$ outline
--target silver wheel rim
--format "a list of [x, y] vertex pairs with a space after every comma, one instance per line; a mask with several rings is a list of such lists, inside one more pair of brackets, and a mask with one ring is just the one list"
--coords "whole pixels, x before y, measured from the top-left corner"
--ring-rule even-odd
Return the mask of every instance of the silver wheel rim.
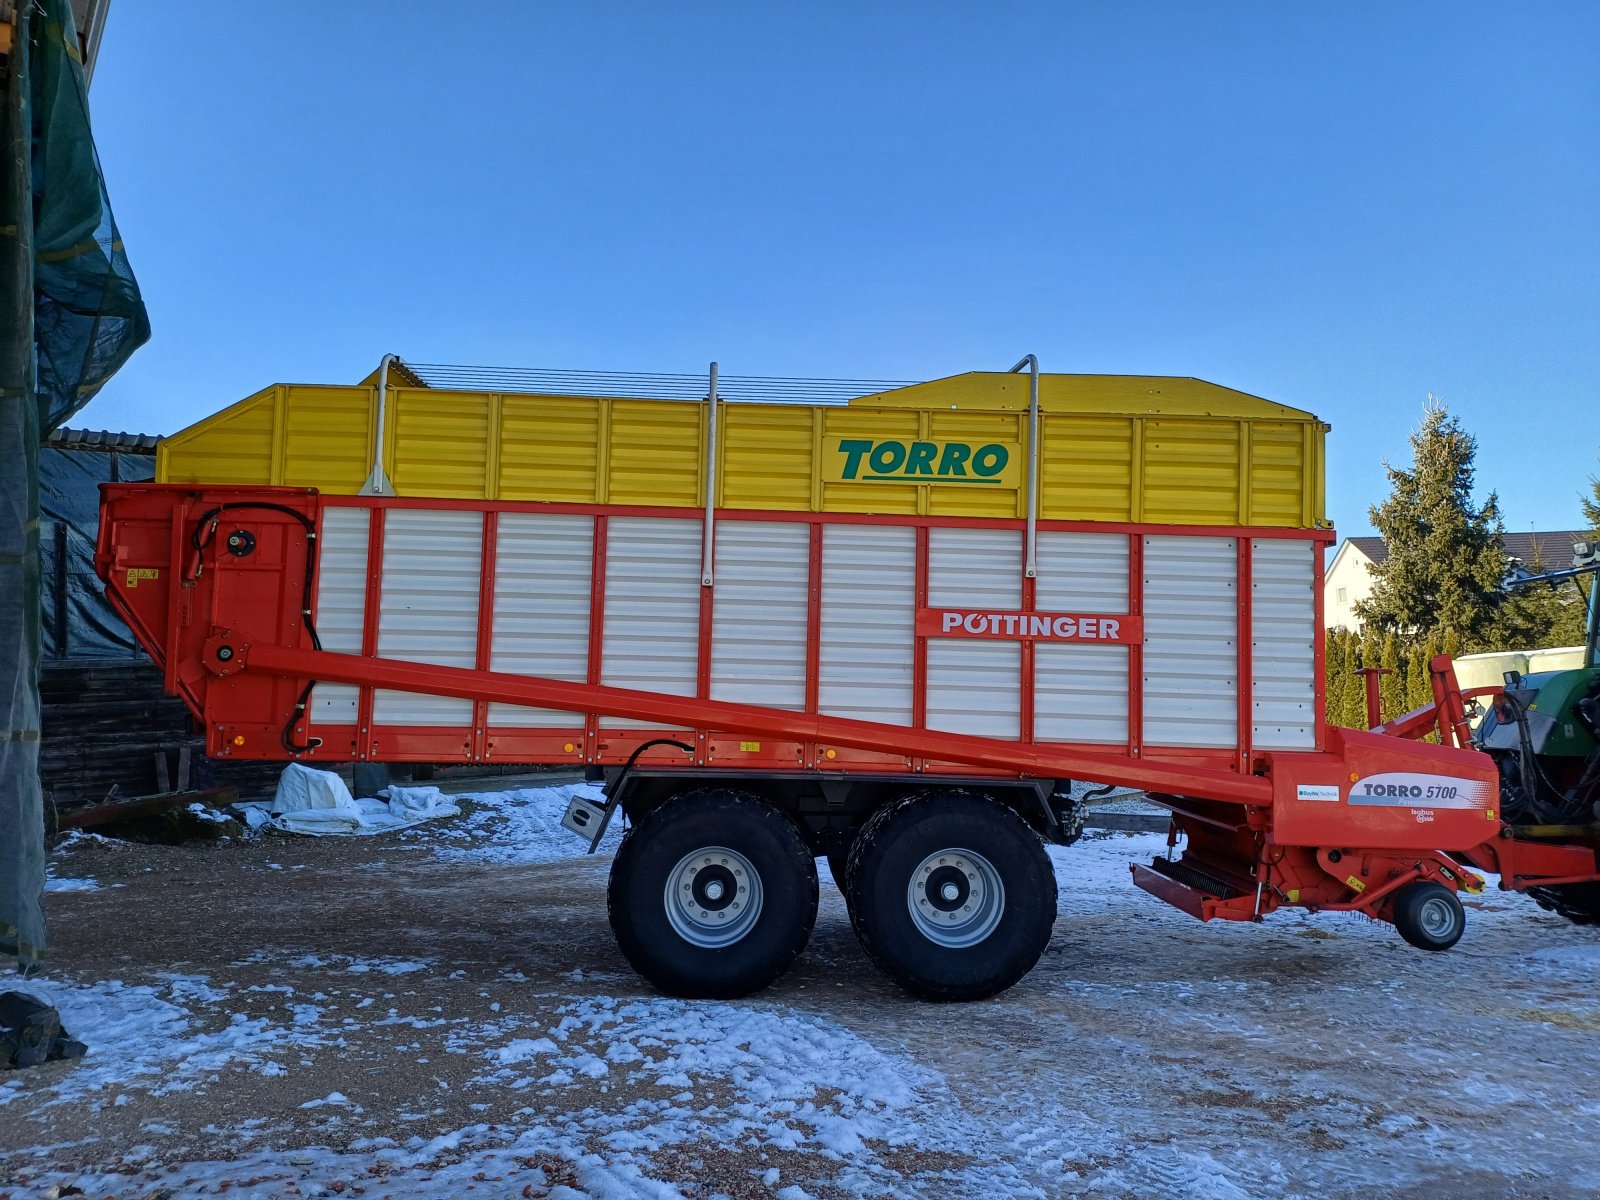
[[994, 866], [983, 856], [964, 848], [948, 848], [928, 855], [912, 873], [907, 890], [907, 907], [918, 931], [935, 944], [950, 948], [966, 948], [980, 943], [992, 934], [1004, 914], [1005, 898], [1002, 880]]
[[1433, 940], [1444, 940], [1454, 931], [1456, 918], [1453, 906], [1447, 900], [1436, 896], [1424, 902], [1418, 914], [1418, 923], [1423, 932]]
[[664, 893], [665, 910], [672, 928], [685, 940], [700, 948], [718, 948], [733, 944], [747, 935], [761, 914], [763, 896], [760, 878], [747, 857], [727, 847], [705, 847], [683, 857], [669, 874]]

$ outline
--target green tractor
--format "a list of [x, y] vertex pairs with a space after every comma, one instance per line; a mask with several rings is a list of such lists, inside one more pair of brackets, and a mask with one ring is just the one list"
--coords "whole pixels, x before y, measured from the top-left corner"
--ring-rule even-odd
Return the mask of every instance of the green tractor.
[[[1580, 542], [1574, 548], [1574, 567], [1525, 579], [1521, 585], [1575, 580], [1581, 591], [1587, 578], [1587, 616], [1582, 667], [1529, 674], [1506, 673], [1504, 691], [1495, 698], [1473, 735], [1474, 744], [1495, 758], [1501, 775], [1501, 817], [1517, 836], [1586, 842], [1600, 838], [1600, 639], [1600, 543]], [[1580, 924], [1600, 924], [1600, 881], [1536, 886], [1528, 892], [1540, 905]]]

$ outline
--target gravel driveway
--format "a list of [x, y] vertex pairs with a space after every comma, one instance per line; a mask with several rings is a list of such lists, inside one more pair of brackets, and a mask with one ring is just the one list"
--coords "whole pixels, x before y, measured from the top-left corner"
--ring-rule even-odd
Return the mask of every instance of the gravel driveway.
[[1199, 924], [1131, 887], [1125, 863], [1161, 852], [1161, 836], [1104, 835], [1052, 853], [1063, 890], [1059, 920], [1044, 962], [1014, 990], [983, 1004], [939, 1007], [906, 1000], [872, 971], [855, 944], [839, 894], [826, 879], [815, 937], [797, 968], [770, 991], [743, 1003], [688, 1003], [659, 997], [632, 975], [613, 946], [605, 915], [606, 856], [568, 858], [578, 844], [554, 828], [566, 788], [466, 798], [464, 816], [381, 838], [282, 838], [165, 848], [80, 840], [56, 858], [50, 906], [54, 959], [41, 986], [92, 1050], [86, 1059], [0, 1077], [0, 1199], [55, 1195], [288, 1197], [809, 1196], [1575, 1197], [1600, 1195], [1600, 933], [1569, 926], [1516, 895], [1470, 899], [1467, 939], [1444, 956], [1410, 950], [1387, 927], [1355, 917], [1275, 915], [1262, 927]]

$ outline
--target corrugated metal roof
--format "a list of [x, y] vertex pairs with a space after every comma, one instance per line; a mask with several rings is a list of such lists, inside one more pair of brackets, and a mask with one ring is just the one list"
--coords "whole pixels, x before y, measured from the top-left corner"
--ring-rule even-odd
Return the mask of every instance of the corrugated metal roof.
[[[1537, 563], [1543, 570], [1560, 570], [1570, 566], [1573, 544], [1590, 536], [1582, 530], [1557, 530], [1503, 534], [1503, 544], [1508, 557], [1526, 567], [1532, 568]], [[1376, 564], [1382, 564], [1389, 557], [1386, 545], [1382, 537], [1366, 536], [1346, 539]]]
[[154, 455], [160, 438], [155, 435], [67, 428], [59, 428], [50, 434], [44, 444], [52, 448], [106, 451]]

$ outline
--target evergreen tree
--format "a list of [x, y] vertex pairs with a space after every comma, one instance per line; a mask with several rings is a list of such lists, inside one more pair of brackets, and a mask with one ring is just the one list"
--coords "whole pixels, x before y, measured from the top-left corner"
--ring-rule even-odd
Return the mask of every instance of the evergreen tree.
[[1489, 636], [1507, 565], [1497, 498], [1493, 492], [1480, 507], [1472, 500], [1476, 440], [1431, 395], [1420, 425], [1410, 438], [1413, 462], [1408, 468], [1385, 464], [1392, 490], [1386, 502], [1369, 510], [1371, 521], [1385, 540], [1388, 558], [1373, 568], [1374, 586], [1370, 598], [1357, 605], [1357, 614], [1365, 623], [1414, 643], [1436, 627], [1455, 631], [1466, 644], [1476, 646]]
[[1380, 683], [1381, 710], [1383, 719], [1387, 721], [1406, 712], [1406, 676], [1401, 654], [1399, 639], [1392, 631], [1385, 638], [1380, 663], [1389, 673], [1382, 676]]
[[1375, 627], [1369, 625], [1363, 629], [1359, 652], [1359, 667], [1364, 668], [1379, 667], [1382, 648], [1382, 638], [1379, 632]]
[[1588, 528], [1591, 539], [1600, 539], [1600, 477], [1590, 476], [1591, 491], [1587, 496], [1580, 494], [1579, 499], [1581, 512]]
[[1406, 712], [1410, 712], [1434, 701], [1434, 683], [1427, 673], [1427, 665], [1438, 655], [1438, 640], [1430, 633], [1426, 641], [1420, 646], [1412, 646], [1410, 659], [1406, 660], [1405, 679], [1405, 702]]
[[1343, 680], [1340, 707], [1334, 722], [1348, 728], [1365, 728], [1364, 718], [1363, 681], [1356, 673], [1359, 662], [1359, 640], [1355, 633], [1347, 631], [1343, 639], [1340, 674]]
[[[1581, 644], [1584, 636], [1584, 600], [1573, 581], [1527, 584], [1509, 588], [1497, 610], [1493, 635], [1489, 649], [1524, 650]], [[1536, 542], [1533, 560], [1528, 564], [1529, 572], [1536, 575], [1559, 568], [1544, 563]]]
[[1343, 674], [1343, 646], [1348, 633], [1341, 627], [1325, 630], [1324, 639], [1324, 664], [1325, 720], [1330, 724], [1340, 724], [1345, 686]]

